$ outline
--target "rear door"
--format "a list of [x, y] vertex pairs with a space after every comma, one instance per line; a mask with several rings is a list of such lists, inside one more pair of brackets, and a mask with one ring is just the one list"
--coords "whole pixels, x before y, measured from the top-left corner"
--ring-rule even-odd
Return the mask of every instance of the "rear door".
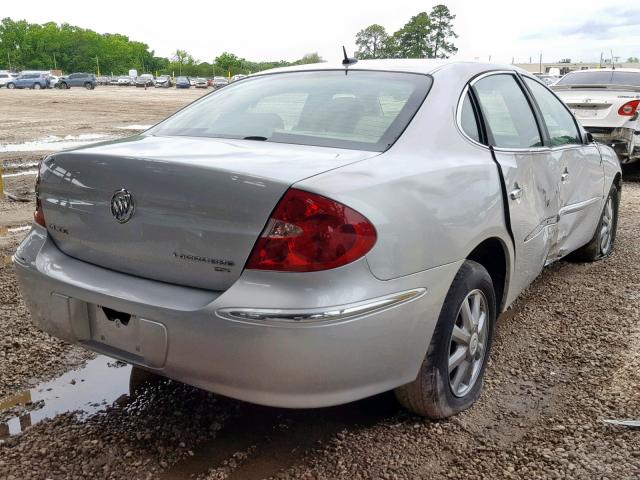
[[560, 164], [557, 159], [549, 155], [549, 150], [543, 146], [543, 136], [530, 103], [517, 76], [512, 72], [497, 72], [480, 76], [472, 82], [472, 89], [478, 102], [487, 130], [488, 141], [501, 171], [507, 196], [508, 213], [515, 246], [515, 265], [510, 287], [511, 300], [534, 280], [544, 266], [548, 256], [557, 243], [557, 218], [560, 204], [558, 186], [558, 180], [561, 174]]
[[580, 130], [573, 116], [564, 104], [544, 86], [532, 78], [524, 77], [524, 82], [531, 93], [542, 117], [546, 136], [545, 143], [549, 146], [551, 154], [563, 169], [559, 179], [560, 200], [558, 242], [555, 257], [560, 258], [586, 244], [594, 234], [602, 206], [604, 191], [604, 172], [599, 151], [595, 143], [585, 144]]

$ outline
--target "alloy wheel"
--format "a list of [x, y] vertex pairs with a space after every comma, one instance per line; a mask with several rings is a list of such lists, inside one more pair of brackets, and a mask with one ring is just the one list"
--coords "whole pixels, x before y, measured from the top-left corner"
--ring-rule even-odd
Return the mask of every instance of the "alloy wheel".
[[613, 197], [609, 196], [606, 203], [603, 214], [600, 230], [599, 242], [601, 255], [605, 256], [609, 254], [612, 246], [614, 222], [614, 208]]
[[488, 322], [489, 314], [488, 303], [484, 294], [481, 290], [476, 289], [472, 291], [465, 297], [458, 312], [451, 336], [450, 342], [448, 362], [449, 385], [452, 393], [457, 397], [464, 397], [474, 386], [482, 369], [486, 356], [488, 337]]

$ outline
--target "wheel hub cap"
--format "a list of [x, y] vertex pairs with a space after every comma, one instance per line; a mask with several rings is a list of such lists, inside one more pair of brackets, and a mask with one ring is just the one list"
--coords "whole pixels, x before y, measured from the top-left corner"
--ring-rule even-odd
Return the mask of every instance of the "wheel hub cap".
[[477, 289], [470, 292], [465, 298], [460, 306], [452, 332], [449, 347], [448, 369], [449, 375], [449, 383], [451, 391], [456, 397], [464, 397], [472, 389], [480, 375], [485, 360], [488, 343], [489, 313], [488, 303], [484, 294], [481, 290]]
[[469, 344], [469, 352], [472, 356], [475, 355], [478, 348], [478, 345], [479, 341], [477, 333], [474, 333], [471, 337]]

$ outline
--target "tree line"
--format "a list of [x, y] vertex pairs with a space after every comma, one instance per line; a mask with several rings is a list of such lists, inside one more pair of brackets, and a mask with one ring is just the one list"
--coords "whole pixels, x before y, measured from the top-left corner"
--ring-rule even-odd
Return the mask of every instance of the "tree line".
[[447, 58], [458, 51], [453, 42], [458, 36], [453, 29], [453, 21], [455, 17], [446, 5], [440, 4], [433, 7], [429, 13], [421, 12], [414, 16], [401, 28], [392, 34], [387, 33], [386, 29], [378, 24], [371, 25], [358, 32], [356, 36], [356, 44], [358, 48], [355, 56], [360, 59], [393, 58]]
[[4, 18], [0, 23], [0, 68], [14, 71], [29, 70], [61, 70], [66, 73], [79, 72], [109, 74], [126, 74], [131, 69], [135, 69], [142, 73], [200, 76], [247, 74], [267, 69], [298, 64], [315, 63], [324, 60], [316, 53], [307, 54], [293, 63], [284, 60], [255, 62], [238, 57], [231, 53], [225, 52], [215, 58], [212, 62], [200, 61], [184, 50], [178, 50], [169, 58], [159, 56], [145, 43], [132, 40], [125, 35], [108, 33], [102, 34], [65, 23], [61, 24], [50, 22], [43, 24], [35, 24], [22, 20], [15, 21], [10, 18]]
[[[316, 53], [307, 54], [297, 61], [251, 61], [227, 52], [222, 53], [210, 62], [198, 60], [186, 51], [178, 48], [170, 58], [159, 56], [145, 43], [133, 40], [124, 35], [108, 33], [103, 34], [66, 23], [60, 24], [52, 22], [41, 24], [30, 23], [25, 20], [16, 21], [5, 17], [0, 23], [0, 69], [20, 70], [61, 70], [66, 73], [79, 72], [110, 74], [125, 74], [132, 68], [144, 73], [201, 76], [247, 74], [267, 69], [299, 64], [316, 63], [324, 60]], [[446, 5], [436, 5], [429, 13], [421, 12], [414, 16], [400, 29], [392, 34], [387, 33], [383, 26], [376, 24], [368, 26], [356, 34], [357, 57], [361, 59], [378, 58], [446, 58], [458, 50], [452, 42], [457, 36], [451, 24], [455, 18]]]

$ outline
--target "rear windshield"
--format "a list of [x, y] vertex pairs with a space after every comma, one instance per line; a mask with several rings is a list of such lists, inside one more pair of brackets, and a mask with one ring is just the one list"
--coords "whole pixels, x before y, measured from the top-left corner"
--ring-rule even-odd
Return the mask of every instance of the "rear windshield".
[[569, 73], [557, 82], [556, 85], [619, 85], [640, 86], [640, 72], [606, 71], [593, 71], [585, 72]]
[[182, 136], [194, 136], [241, 139], [375, 151], [384, 151], [392, 145], [408, 124], [424, 99], [431, 85], [431, 77], [417, 74], [384, 72], [339, 70], [329, 71], [297, 72], [259, 76], [233, 84], [205, 97], [166, 120], [148, 132], [153, 135]]

